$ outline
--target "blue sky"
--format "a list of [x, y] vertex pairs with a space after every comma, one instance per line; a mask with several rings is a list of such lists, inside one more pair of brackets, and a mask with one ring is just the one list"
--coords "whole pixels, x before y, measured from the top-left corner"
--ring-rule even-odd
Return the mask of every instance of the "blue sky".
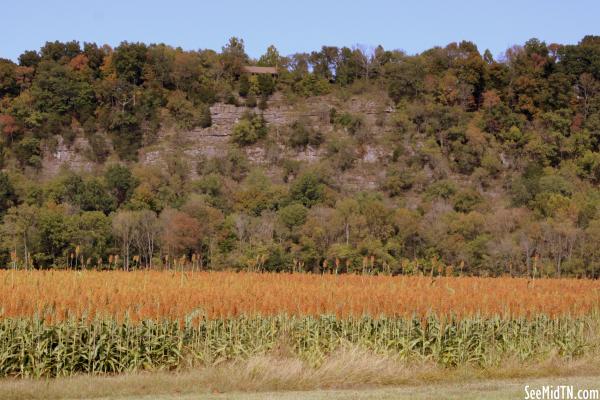
[[465, 39], [475, 42], [481, 51], [488, 47], [496, 56], [513, 44], [521, 44], [532, 36], [548, 42], [576, 43], [586, 34], [600, 34], [600, 2], [579, 0], [516, 1], [512, 0], [496, 1], [387, 1], [383, 0], [357, 1], [298, 0], [294, 1], [223, 1], [146, 0], [60, 1], [19, 0], [3, 3], [0, 30], [0, 57], [15, 59], [25, 50], [38, 49], [45, 41], [56, 40], [92, 41], [102, 44], [116, 45], [123, 40], [151, 43], [161, 42], [186, 49], [212, 48], [220, 49], [232, 35], [245, 39], [247, 54], [259, 57], [271, 43], [284, 55], [318, 49], [323, 45], [352, 46], [357, 44], [374, 45], [380, 44], [389, 49], [402, 49], [412, 54], [434, 46]]

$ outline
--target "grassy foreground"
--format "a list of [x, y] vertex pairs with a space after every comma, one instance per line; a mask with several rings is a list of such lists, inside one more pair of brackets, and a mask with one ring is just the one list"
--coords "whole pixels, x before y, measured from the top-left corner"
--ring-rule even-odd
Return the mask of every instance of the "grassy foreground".
[[508, 362], [495, 369], [461, 368], [446, 369], [430, 363], [408, 364], [354, 348], [339, 352], [331, 356], [318, 368], [309, 367], [298, 359], [274, 355], [253, 357], [248, 360], [172, 373], [164, 372], [129, 374], [107, 377], [85, 375], [66, 378], [44, 379], [0, 379], [0, 398], [17, 400], [66, 399], [110, 399], [117, 398], [125, 400], [160, 399], [323, 399], [511, 399], [524, 398], [524, 385], [532, 386], [567, 384], [584, 389], [600, 389], [600, 360], [596, 357], [568, 361], [553, 359], [526, 365]]

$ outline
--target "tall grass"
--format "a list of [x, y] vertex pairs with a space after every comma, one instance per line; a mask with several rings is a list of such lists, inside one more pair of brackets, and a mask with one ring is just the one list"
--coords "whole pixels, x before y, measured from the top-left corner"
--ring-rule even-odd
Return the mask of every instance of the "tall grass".
[[426, 318], [338, 318], [334, 316], [298, 317], [280, 315], [268, 317], [243, 317], [180, 322], [164, 321], [118, 322], [112, 319], [76, 320], [72, 319], [50, 324], [36, 318], [7, 318], [0, 321], [0, 376], [36, 377], [47, 376], [68, 376], [80, 373], [91, 374], [122, 373], [142, 370], [175, 369], [199, 365], [210, 365], [276, 352], [292, 354], [317, 367], [326, 357], [342, 347], [349, 345], [407, 362], [428, 361], [447, 367], [470, 365], [484, 367], [498, 365], [508, 358], [522, 362], [539, 361], [549, 357], [572, 359], [597, 352], [600, 345], [598, 334], [600, 323], [599, 316], [549, 318], [543, 315], [532, 318], [475, 317], [462, 319], [430, 316]]

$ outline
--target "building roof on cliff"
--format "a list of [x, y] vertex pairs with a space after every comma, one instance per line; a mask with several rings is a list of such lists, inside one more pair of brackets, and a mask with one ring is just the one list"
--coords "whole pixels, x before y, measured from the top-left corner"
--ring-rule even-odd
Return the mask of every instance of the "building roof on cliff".
[[277, 74], [278, 72], [276, 67], [270, 67], [250, 66], [245, 66], [242, 68], [244, 72], [254, 74]]

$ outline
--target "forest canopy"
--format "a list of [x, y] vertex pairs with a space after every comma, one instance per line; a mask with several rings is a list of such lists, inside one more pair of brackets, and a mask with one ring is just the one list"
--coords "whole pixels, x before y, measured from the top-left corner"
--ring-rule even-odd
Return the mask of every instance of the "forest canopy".
[[[163, 265], [184, 257], [208, 269], [325, 270], [407, 273], [430, 270], [439, 262], [466, 273], [481, 275], [534, 274], [599, 277], [600, 273], [600, 190], [600, 36], [586, 36], [577, 44], [548, 44], [535, 38], [510, 48], [497, 59], [467, 40], [412, 55], [378, 46], [333, 47], [283, 57], [273, 45], [258, 60], [247, 56], [242, 38], [233, 38], [220, 50], [187, 51], [166, 45], [123, 42], [118, 47], [78, 42], [47, 42], [42, 48], [23, 52], [16, 61], [0, 58], [0, 261], [1, 267], [62, 268], [135, 268]], [[141, 161], [140, 151], [162, 145], [177, 151], [177, 141], [165, 143], [164, 133], [209, 130], [213, 126], [211, 108], [220, 103], [245, 109], [228, 134], [227, 152], [221, 156], [165, 157], [160, 167]], [[65, 164], [57, 173], [48, 173], [46, 159], [60, 147], [75, 148], [81, 139], [87, 142], [85, 156], [93, 170]], [[328, 104], [322, 115], [303, 116], [276, 126], [265, 117], [276, 100], [301, 114], [312, 102]], [[372, 115], [351, 106], [353, 101], [381, 104], [381, 110]], [[277, 68], [277, 74], [251, 74], [244, 72], [247, 65]], [[319, 154], [315, 161], [281, 155], [309, 153]], [[257, 163], [251, 149], [261, 148], [267, 162]], [[367, 165], [374, 149], [381, 149], [375, 163]]]

